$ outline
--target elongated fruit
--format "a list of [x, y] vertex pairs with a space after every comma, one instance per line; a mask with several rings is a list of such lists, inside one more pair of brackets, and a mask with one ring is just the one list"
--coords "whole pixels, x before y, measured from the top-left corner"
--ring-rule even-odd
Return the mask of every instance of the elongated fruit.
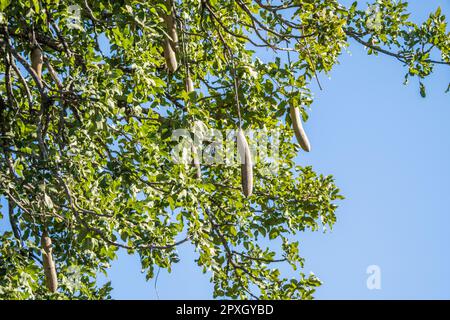
[[290, 114], [294, 131], [298, 142], [303, 150], [307, 152], [310, 152], [311, 148], [310, 143], [306, 134], [303, 128], [300, 116], [299, 110], [296, 108], [292, 106], [290, 106]]
[[237, 140], [238, 150], [241, 160], [241, 179], [242, 189], [245, 196], [248, 197], [252, 195], [253, 187], [253, 164], [251, 158], [251, 153], [244, 133], [242, 129], [239, 129], [237, 136]]
[[172, 73], [176, 71], [178, 67], [177, 63], [176, 52], [178, 45], [178, 37], [176, 27], [176, 21], [173, 6], [173, 0], [166, 0], [166, 7], [170, 12], [168, 15], [164, 14], [163, 18], [166, 25], [166, 30], [167, 34], [164, 43], [164, 55], [168, 69]]
[[194, 91], [194, 84], [191, 78], [190, 77], [189, 75], [185, 80], [185, 86], [186, 92], [188, 92], [189, 93]]
[[176, 54], [171, 45], [169, 39], [165, 38], [163, 46], [164, 50], [164, 55], [166, 62], [167, 67], [171, 73], [176, 71], [178, 67], [177, 61]]
[[174, 1], [168, 0], [166, 2], [166, 6], [169, 11], [170, 9], [170, 13], [168, 15], [164, 15], [163, 18], [165, 22], [167, 31], [167, 33], [169, 36], [170, 44], [175, 51], [178, 47], [178, 38], [176, 26], [176, 18], [174, 13], [173, 2]]
[[40, 80], [41, 78], [42, 70], [43, 58], [42, 51], [37, 47], [36, 47], [32, 49], [31, 55], [31, 59], [32, 67], [37, 74]]
[[56, 270], [52, 254], [52, 242], [50, 237], [44, 232], [41, 238], [41, 244], [44, 251], [43, 256], [43, 264], [46, 283], [48, 290], [53, 293], [56, 292], [58, 286]]

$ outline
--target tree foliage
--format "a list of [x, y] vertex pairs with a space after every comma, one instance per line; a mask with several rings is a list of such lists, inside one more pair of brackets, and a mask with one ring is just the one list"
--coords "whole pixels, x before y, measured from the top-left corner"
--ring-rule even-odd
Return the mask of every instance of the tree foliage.
[[[0, 0], [0, 29], [0, 194], [9, 204], [5, 213], [11, 224], [11, 230], [0, 235], [0, 297], [18, 299], [49, 298], [108, 298], [112, 287], [97, 285], [96, 274], [107, 271], [119, 248], [139, 256], [148, 279], [153, 278], [158, 267], [169, 270], [178, 261], [177, 246], [189, 242], [195, 247], [198, 265], [212, 279], [215, 297], [285, 299], [309, 299], [320, 282], [315, 276], [302, 274], [303, 261], [295, 235], [299, 232], [332, 227], [336, 220], [336, 201], [342, 198], [331, 176], [318, 175], [309, 167], [296, 166], [294, 159], [299, 152], [290, 123], [289, 106], [299, 107], [304, 121], [313, 102], [310, 85], [332, 70], [343, 50], [353, 41], [367, 47], [368, 54], [380, 54], [393, 57], [406, 67], [406, 78], [415, 77], [420, 81], [420, 93], [425, 96], [423, 80], [438, 65], [450, 65], [450, 38], [443, 13], [438, 8], [422, 25], [410, 22], [406, 1], [379, 0], [369, 6], [353, 5], [346, 8], [334, 0], [293, 0], [271, 1], [247, 0], [195, 0], [153, 1], [126, 0], [118, 1]], [[194, 167], [174, 163], [170, 155], [174, 142], [170, 137], [174, 129], [190, 127], [197, 120], [216, 130], [260, 128], [279, 131], [281, 144], [278, 170], [274, 176], [263, 162], [255, 162], [253, 195], [246, 199], [240, 188], [240, 165], [201, 165], [201, 179], [197, 179]], [[44, 233], [51, 238], [59, 289], [52, 293], [45, 287], [41, 240]], [[167, 68], [163, 48], [175, 40], [167, 28], [167, 18], [174, 13], [178, 42], [174, 46], [178, 67], [173, 73]], [[42, 79], [33, 68], [30, 54], [37, 47], [43, 54]], [[286, 277], [275, 265], [280, 263], [289, 264], [299, 274], [294, 278]], [[196, 91], [186, 90], [185, 82], [189, 75]], [[73, 269], [77, 271], [80, 282], [73, 282]], [[270, 50], [274, 54], [261, 56], [261, 50]]]

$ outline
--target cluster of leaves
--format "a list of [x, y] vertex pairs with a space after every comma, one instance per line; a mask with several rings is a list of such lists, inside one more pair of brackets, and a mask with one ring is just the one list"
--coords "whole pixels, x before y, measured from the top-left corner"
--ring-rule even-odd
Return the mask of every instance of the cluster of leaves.
[[[357, 3], [353, 4], [349, 10], [349, 18], [352, 22], [347, 29], [347, 34], [354, 39], [368, 48], [368, 54], [386, 54], [395, 58], [404, 64], [408, 69], [405, 78], [405, 85], [411, 77], [418, 77], [421, 97], [426, 97], [426, 91], [422, 80], [433, 72], [434, 65], [450, 65], [450, 34], [447, 30], [447, 21], [440, 8], [437, 8], [435, 12], [430, 14], [427, 20], [419, 25], [409, 20], [410, 15], [407, 10], [408, 3], [404, 1], [398, 1], [378, 0], [365, 11], [357, 10]], [[450, 88], [450, 82], [446, 89], [447, 93]]]
[[[374, 4], [384, 19], [373, 18], [373, 12], [343, 7], [333, 0], [283, 0], [276, 4], [255, 0], [174, 0], [180, 43], [177, 54], [181, 67], [172, 75], [165, 67], [162, 45], [166, 33], [163, 16], [170, 10], [166, 1], [121, 0], [115, 1], [1, 0], [0, 5], [0, 148], [0, 195], [9, 201], [9, 218], [14, 232], [5, 232], [0, 239], [0, 298], [109, 298], [110, 284], [98, 287], [95, 279], [98, 272], [106, 272], [119, 247], [138, 254], [148, 278], [153, 278], [155, 267], [170, 269], [178, 260], [176, 247], [190, 241], [196, 248], [198, 265], [210, 275], [216, 297], [284, 299], [309, 299], [320, 282], [315, 276], [301, 273], [303, 262], [295, 236], [297, 232], [333, 227], [337, 200], [342, 198], [332, 178], [294, 164], [299, 147], [294, 144], [287, 114], [289, 105], [301, 108], [304, 120], [312, 100], [309, 84], [334, 66], [351, 37], [371, 49], [368, 53], [393, 55], [409, 67], [409, 74], [426, 77], [436, 63], [449, 64], [449, 39], [443, 15], [438, 11], [420, 27], [407, 20], [405, 3], [385, 0]], [[170, 153], [174, 145], [171, 135], [172, 130], [190, 126], [196, 119], [217, 130], [237, 129], [239, 115], [235, 101], [234, 78], [237, 82], [243, 128], [279, 130], [281, 140], [278, 173], [270, 175], [264, 163], [256, 162], [254, 195], [247, 199], [241, 194], [239, 166], [214, 165], [202, 166], [202, 180], [195, 179], [194, 168], [173, 163]], [[59, 285], [58, 293], [51, 295], [45, 290], [39, 239], [45, 229], [52, 239]], [[44, 69], [41, 82], [32, 71], [29, 56], [36, 45], [44, 52]], [[273, 263], [286, 263], [299, 272], [297, 278], [289, 279], [274, 267]], [[261, 46], [279, 54], [275, 60], [264, 61], [256, 53]], [[188, 67], [197, 92], [186, 93], [184, 83]], [[68, 277], [74, 267], [81, 274], [76, 285]], [[442, 54], [438, 62], [430, 58], [436, 51]]]

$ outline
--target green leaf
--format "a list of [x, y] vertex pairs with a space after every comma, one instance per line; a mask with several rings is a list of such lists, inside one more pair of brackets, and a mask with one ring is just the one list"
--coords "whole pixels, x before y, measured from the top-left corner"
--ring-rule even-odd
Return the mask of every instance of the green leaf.
[[426, 96], [426, 90], [425, 86], [421, 81], [420, 83], [420, 94], [422, 98], [425, 98]]
[[11, 1], [12, 0], [0, 0], [0, 11], [3, 11], [1, 12], [5, 11], [6, 8], [10, 5]]

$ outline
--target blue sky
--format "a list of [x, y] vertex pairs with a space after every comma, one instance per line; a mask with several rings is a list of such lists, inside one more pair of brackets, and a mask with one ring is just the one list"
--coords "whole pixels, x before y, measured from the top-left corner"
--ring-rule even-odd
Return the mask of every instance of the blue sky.
[[[367, 56], [363, 47], [353, 42], [348, 53], [342, 53], [341, 64], [335, 67], [330, 78], [321, 76], [323, 92], [314, 87], [315, 99], [309, 119], [305, 126], [312, 144], [312, 153], [300, 153], [298, 163], [302, 165], [312, 165], [316, 172], [333, 174], [346, 199], [341, 202], [337, 214], [338, 220], [332, 232], [303, 233], [298, 236], [302, 256], [306, 258], [305, 273], [312, 271], [324, 282], [315, 295], [319, 299], [450, 299], [450, 207], [447, 203], [450, 192], [450, 95], [444, 92], [450, 80], [450, 67], [438, 67], [433, 75], [425, 81], [428, 91], [427, 99], [420, 98], [416, 79], [407, 86], [402, 85], [405, 70], [397, 60], [384, 56]], [[155, 279], [146, 283], [137, 257], [121, 252], [119, 259], [113, 263], [109, 277], [114, 288], [113, 298], [134, 299], [178, 299], [208, 299], [213, 296], [208, 274], [203, 274], [193, 261], [195, 256], [191, 245], [183, 245], [178, 249], [182, 261], [174, 266], [171, 274], [161, 270], [155, 290]], [[438, 6], [450, 17], [450, 2], [442, 0], [411, 0], [410, 5], [414, 20], [421, 21]], [[369, 290], [366, 286], [366, 268], [370, 265], [379, 265], [381, 272], [381, 290]], [[340, 1], [346, 5], [352, 1]]]

